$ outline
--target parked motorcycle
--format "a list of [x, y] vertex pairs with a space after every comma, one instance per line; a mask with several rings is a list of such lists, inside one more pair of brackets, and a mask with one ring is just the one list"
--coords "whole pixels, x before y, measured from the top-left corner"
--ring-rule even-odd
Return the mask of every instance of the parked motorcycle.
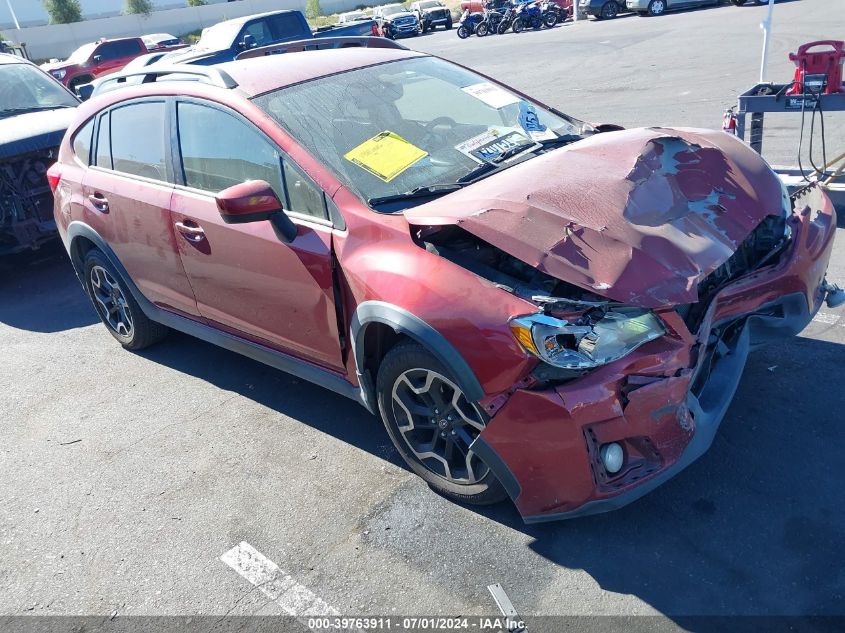
[[500, 33], [499, 28], [504, 17], [504, 12], [497, 10], [492, 2], [485, 3], [484, 16], [484, 22], [478, 25], [476, 29], [477, 35], [482, 36], [488, 34], [495, 34]]
[[460, 19], [457, 34], [460, 39], [466, 39], [474, 33], [481, 37], [487, 34], [487, 28], [485, 25], [479, 33], [478, 28], [484, 21], [484, 13], [470, 13], [468, 9], [463, 12]]
[[513, 26], [516, 14], [515, 6], [511, 4], [506, 7], [498, 24], [497, 29], [497, 33], [501, 35], [507, 32]]
[[542, 24], [547, 28], [552, 28], [558, 24], [558, 22], [563, 20], [560, 7], [556, 4], [548, 0], [544, 0], [540, 5]]

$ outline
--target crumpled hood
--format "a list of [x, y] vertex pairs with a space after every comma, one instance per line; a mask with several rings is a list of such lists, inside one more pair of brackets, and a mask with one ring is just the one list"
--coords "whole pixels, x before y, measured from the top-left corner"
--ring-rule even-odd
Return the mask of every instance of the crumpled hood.
[[616, 301], [648, 308], [697, 302], [697, 283], [727, 260], [764, 217], [782, 213], [783, 193], [779, 180], [758, 154], [734, 137], [719, 131], [684, 129], [643, 128], [599, 134], [515, 166], [447, 196], [405, 211], [408, 222], [416, 226], [456, 224], [483, 240], [550, 275]]
[[6, 159], [33, 151], [58, 147], [75, 113], [75, 108], [61, 108], [54, 110], [35, 112], [0, 118], [0, 159]]

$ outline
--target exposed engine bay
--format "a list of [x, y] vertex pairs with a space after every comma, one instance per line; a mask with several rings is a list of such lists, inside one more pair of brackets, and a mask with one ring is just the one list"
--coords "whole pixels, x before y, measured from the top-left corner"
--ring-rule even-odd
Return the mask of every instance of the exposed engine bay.
[[0, 162], [0, 255], [9, 254], [28, 249], [35, 249], [56, 235], [56, 228], [53, 216], [53, 197], [46, 176], [47, 169], [55, 160], [59, 148], [51, 148], [17, 156], [13, 159]]

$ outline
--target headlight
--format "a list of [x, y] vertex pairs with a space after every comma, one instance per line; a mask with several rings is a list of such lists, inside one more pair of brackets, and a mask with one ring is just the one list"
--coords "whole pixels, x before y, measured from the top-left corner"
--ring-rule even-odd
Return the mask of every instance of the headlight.
[[529, 352], [553, 366], [570, 369], [588, 369], [609, 363], [623, 357], [642, 345], [665, 334], [665, 330], [660, 320], [650, 311], [629, 307], [620, 306], [609, 308], [600, 319], [594, 320], [585, 315], [575, 323], [538, 313], [512, 319], [510, 323], [511, 331], [519, 343]]
[[60, 80], [64, 78], [66, 76], [67, 72], [66, 70], [61, 69], [59, 70], [55, 70], [51, 71], [51, 74], [56, 78]]

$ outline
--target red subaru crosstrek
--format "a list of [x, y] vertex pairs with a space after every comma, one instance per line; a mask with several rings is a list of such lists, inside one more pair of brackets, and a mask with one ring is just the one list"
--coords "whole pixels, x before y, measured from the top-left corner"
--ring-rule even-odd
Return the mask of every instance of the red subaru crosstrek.
[[126, 348], [136, 350], [160, 341], [172, 327], [345, 394], [380, 415], [394, 444], [411, 469], [434, 488], [456, 499], [485, 504], [510, 496], [527, 522], [567, 517], [615, 509], [641, 496], [683, 469], [707, 449], [733, 396], [749, 351], [761, 343], [800, 332], [824, 301], [841, 298], [824, 278], [837, 223], [830, 201], [814, 186], [790, 197], [761, 157], [734, 137], [719, 132], [687, 129], [592, 127], [475, 72], [431, 56], [408, 50], [356, 48], [257, 57], [212, 67], [152, 72], [145, 82], [101, 94], [80, 107], [49, 176], [55, 191], [55, 216], [75, 270], [109, 332]]

